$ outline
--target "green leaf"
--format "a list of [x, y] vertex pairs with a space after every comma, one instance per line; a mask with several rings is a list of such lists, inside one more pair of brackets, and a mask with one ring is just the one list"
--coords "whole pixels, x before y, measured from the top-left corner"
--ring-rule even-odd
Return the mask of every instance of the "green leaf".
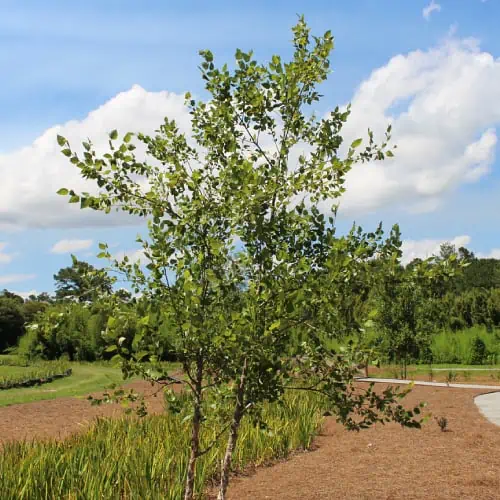
[[107, 244], [103, 243], [99, 243], [99, 249], [104, 250], [108, 249], [107, 248]]
[[359, 138], [355, 140], [354, 140], [351, 145], [351, 148], [354, 149], [358, 147], [362, 144], [362, 140], [363, 139]]
[[109, 353], [116, 352], [117, 350], [117, 345], [114, 344], [109, 346], [104, 350], [104, 352]]
[[112, 140], [116, 140], [118, 137], [118, 133], [116, 129], [112, 131], [111, 131], [109, 135], [110, 139]]
[[61, 135], [57, 135], [57, 141], [59, 145], [60, 146], [62, 147], [66, 145], [67, 144], [67, 140], [62, 136]]
[[61, 153], [67, 157], [70, 157], [72, 153], [70, 149], [68, 148], [66, 148], [62, 150]]
[[134, 134], [130, 132], [129, 132], [124, 136], [123, 141], [125, 143], [129, 143], [132, 138]]
[[68, 189], [64, 188], [62, 188], [58, 190], [56, 194], [61, 195], [63, 196], [68, 195], [69, 192]]
[[69, 200], [69, 203], [78, 203], [80, 199], [78, 195], [75, 194], [71, 196]]

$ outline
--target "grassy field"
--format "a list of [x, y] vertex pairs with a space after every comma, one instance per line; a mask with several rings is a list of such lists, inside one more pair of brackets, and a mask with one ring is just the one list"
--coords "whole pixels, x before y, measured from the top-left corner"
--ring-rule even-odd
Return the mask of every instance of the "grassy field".
[[[122, 381], [121, 369], [115, 367], [107, 366], [101, 364], [71, 363], [72, 375], [37, 387], [9, 389], [0, 391], [0, 407], [15, 404], [64, 397], [84, 396], [92, 392], [99, 391], [113, 383], [118, 383]], [[25, 370], [28, 368], [13, 366], [0, 366], [1, 373], [10, 374], [17, 370]]]
[[[484, 365], [480, 366], [474, 365], [440, 364], [434, 365], [409, 365], [407, 369], [408, 373], [407, 378], [411, 380], [443, 382], [470, 383], [493, 385], [500, 384], [500, 367], [497, 365]], [[384, 365], [379, 368], [369, 367], [369, 377], [392, 378], [401, 378], [401, 371], [399, 365]]]
[[12, 366], [0, 365], [0, 378], [2, 377], [13, 376], [17, 376], [17, 375], [21, 376], [30, 371], [30, 367], [16, 366]]

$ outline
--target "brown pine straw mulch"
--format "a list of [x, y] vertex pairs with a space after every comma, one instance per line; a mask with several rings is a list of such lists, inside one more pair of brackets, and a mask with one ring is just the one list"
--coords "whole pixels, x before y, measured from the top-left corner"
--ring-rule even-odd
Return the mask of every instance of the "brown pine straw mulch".
[[434, 417], [446, 417], [448, 421], [448, 432], [442, 432], [433, 417], [421, 430], [404, 429], [394, 424], [376, 427], [356, 433], [347, 431], [329, 417], [321, 434], [315, 441], [316, 450], [298, 454], [289, 460], [267, 468], [261, 468], [248, 477], [235, 478], [229, 488], [229, 499], [235, 500], [281, 499], [285, 500], [348, 499], [399, 499], [472, 499], [485, 500], [500, 499], [500, 428], [485, 419], [474, 404], [473, 397], [483, 391], [467, 389], [440, 388], [417, 386], [406, 399], [406, 405], [425, 400]]
[[[477, 390], [427, 387], [415, 387], [406, 402], [409, 406], [421, 401], [428, 401], [428, 409], [437, 417], [445, 416], [448, 420], [448, 432], [441, 432], [433, 417], [422, 430], [403, 429], [395, 424], [380, 426], [356, 433], [346, 431], [331, 418], [327, 418], [322, 433], [315, 441], [314, 451], [296, 454], [289, 460], [267, 467], [259, 468], [248, 475], [233, 478], [229, 490], [230, 500], [281, 499], [285, 500], [340, 499], [482, 499], [500, 499], [500, 427], [488, 422], [479, 412], [472, 398], [482, 392]], [[0, 408], [0, 443], [14, 439], [63, 438], [74, 432], [82, 431], [98, 416], [117, 416], [124, 411], [117, 405], [92, 406], [84, 399], [64, 398]], [[162, 399], [161, 395], [147, 398], [152, 412], [162, 411]], [[150, 395], [153, 389], [144, 382], [134, 382], [131, 386]]]
[[[104, 404], [94, 407], [85, 397], [77, 398], [68, 397], [13, 405], [0, 408], [0, 447], [3, 442], [14, 440], [52, 438], [62, 439], [74, 433], [83, 431], [98, 417], [116, 417], [124, 415], [124, 408], [118, 404]], [[158, 390], [145, 381], [136, 381], [126, 385], [126, 389], [132, 389], [145, 395], [149, 412], [156, 413], [163, 411], [163, 398], [161, 393], [154, 395]], [[180, 386], [172, 385], [174, 389]], [[93, 393], [97, 398], [99, 393]]]

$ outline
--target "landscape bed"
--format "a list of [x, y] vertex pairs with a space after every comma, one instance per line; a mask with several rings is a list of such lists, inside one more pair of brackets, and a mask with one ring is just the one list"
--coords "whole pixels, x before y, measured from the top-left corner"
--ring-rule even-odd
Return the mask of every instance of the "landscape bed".
[[[295, 456], [292, 460], [257, 470], [252, 476], [235, 478], [229, 490], [229, 498], [233, 500], [276, 499], [298, 500], [363, 499], [393, 499], [400, 498], [453, 500], [459, 498], [498, 499], [500, 488], [500, 453], [500, 428], [489, 422], [481, 415], [473, 401], [480, 390], [424, 387], [414, 387], [406, 402], [411, 405], [418, 401], [427, 401], [431, 419], [419, 430], [404, 429], [395, 424], [379, 425], [359, 433], [349, 432], [329, 417], [314, 444], [315, 452]], [[440, 417], [446, 417], [448, 422], [446, 432], [441, 431], [435, 419]], [[385, 384], [377, 384], [377, 390], [382, 390]]]
[[0, 390], [7, 390], [17, 388], [24, 388], [42, 385], [64, 377], [68, 377], [72, 374], [72, 370], [66, 362], [55, 361], [51, 362], [39, 362], [32, 365], [27, 365], [21, 364], [21, 366], [12, 364], [0, 365]]
[[[245, 473], [235, 479], [229, 491], [229, 498], [246, 500], [267, 498], [280, 499], [287, 493], [287, 499], [376, 498], [496, 498], [500, 487], [498, 472], [500, 468], [500, 428], [486, 421], [472, 401], [481, 391], [425, 387], [415, 387], [408, 398], [408, 404], [426, 400], [432, 417], [421, 430], [403, 429], [394, 424], [380, 426], [358, 433], [346, 431], [331, 418], [326, 419], [319, 436], [314, 441], [314, 452], [295, 455], [288, 461], [275, 463], [274, 467], [253, 468], [254, 463], [267, 463], [272, 451], [262, 439], [260, 449], [266, 451], [268, 459], [255, 460], [242, 448], [242, 460], [238, 459], [238, 466]], [[147, 434], [146, 429], [164, 432], [166, 428], [164, 417], [149, 417], [134, 427], [129, 419], [125, 425], [118, 421], [102, 422], [87, 433], [78, 422], [88, 423], [98, 415], [107, 415], [121, 410], [114, 405], [92, 406], [86, 401], [63, 398], [55, 401], [43, 401], [26, 405], [0, 408], [3, 423], [0, 435], [11, 438], [21, 435], [20, 429], [30, 429], [29, 443], [6, 445], [11, 452], [0, 459], [0, 469], [23, 466], [24, 474], [42, 474], [43, 470], [36, 466], [36, 457], [44, 460], [44, 466], [54, 465], [54, 457], [59, 456], [75, 464], [80, 463], [84, 475], [99, 470], [97, 464], [109, 467], [113, 474], [123, 473], [127, 468], [147, 464], [161, 476], [160, 465], [165, 466], [170, 442]], [[158, 454], [138, 455], [117, 443], [123, 438], [130, 440], [137, 438], [135, 447], [145, 450], [149, 443], [159, 445]], [[79, 435], [60, 442], [42, 440], [31, 442], [35, 438], [59, 435], [58, 426], [64, 429], [64, 435], [78, 430]], [[144, 478], [135, 469], [131, 473], [145, 488], [152, 479], [144, 468]], [[441, 432], [434, 418], [447, 417], [447, 432]], [[43, 427], [44, 414], [53, 424], [49, 435]], [[63, 498], [97, 498], [97, 494], [84, 497], [76, 492]], [[125, 464], [114, 464], [113, 459], [118, 454], [124, 457]], [[34, 488], [25, 498], [46, 498], [43, 494], [36, 496]], [[79, 474], [70, 480], [75, 484], [86, 479]], [[147, 389], [145, 382], [134, 382], [133, 387]], [[160, 400], [150, 399], [161, 412]], [[91, 439], [101, 439], [98, 450]], [[279, 435], [282, 451], [285, 441], [283, 435]], [[16, 459], [12, 453], [17, 449], [22, 455]], [[385, 384], [376, 384], [377, 390], [382, 390]], [[153, 494], [153, 489], [149, 498], [165, 498]], [[3, 480], [0, 476], [0, 490], [4, 488]], [[71, 428], [61, 426], [72, 421]], [[23, 497], [6, 495], [6, 499]], [[295, 421], [293, 414], [288, 416], [291, 422]], [[89, 456], [93, 462], [84, 465]], [[93, 480], [105, 481], [101, 476]], [[209, 464], [204, 472], [209, 475]]]
[[[144, 419], [128, 418], [99, 420], [88, 430], [62, 441], [44, 440], [5, 443], [0, 456], [0, 490], [6, 499], [41, 498], [110, 498], [159, 498], [178, 499], [182, 496], [187, 458], [186, 452], [190, 438], [189, 425], [179, 415], [150, 415]], [[266, 405], [264, 412], [269, 428], [262, 429], [248, 421], [241, 427], [240, 444], [234, 456], [234, 470], [241, 470], [250, 465], [258, 465], [277, 459], [286, 458], [293, 450], [309, 448], [322, 422], [322, 401], [318, 396], [311, 394], [295, 394], [285, 398], [285, 405]], [[202, 494], [209, 482], [216, 477], [225, 444], [222, 440], [200, 459], [197, 470], [196, 487], [198, 494]], [[204, 445], [211, 439], [211, 434], [205, 436]], [[213, 428], [214, 435], [221, 429]]]

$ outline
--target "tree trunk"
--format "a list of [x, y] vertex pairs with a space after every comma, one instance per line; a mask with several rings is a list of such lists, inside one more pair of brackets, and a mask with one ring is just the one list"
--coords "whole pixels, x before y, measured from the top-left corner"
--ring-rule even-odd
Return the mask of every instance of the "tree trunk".
[[197, 365], [197, 371], [195, 383], [195, 390], [193, 408], [193, 414], [191, 438], [190, 449], [190, 456], [188, 464], [185, 489], [184, 500], [193, 500], [194, 495], [196, 464], [199, 454], [200, 430], [202, 415], [201, 409], [202, 399], [202, 387], [203, 365], [203, 361], [198, 358]]
[[244, 393], [246, 374], [247, 360], [245, 359], [236, 396], [236, 402], [233, 415], [233, 420], [231, 425], [224, 458], [222, 462], [221, 473], [220, 487], [217, 500], [225, 500], [229, 480], [229, 476], [231, 468], [232, 456], [237, 443], [239, 427], [244, 413]]
[[196, 461], [198, 457], [199, 447], [199, 433], [200, 423], [195, 414], [193, 418], [192, 429], [190, 452], [190, 456], [187, 470], [186, 485], [185, 491], [184, 500], [193, 500], [194, 496], [195, 471], [196, 469]]

